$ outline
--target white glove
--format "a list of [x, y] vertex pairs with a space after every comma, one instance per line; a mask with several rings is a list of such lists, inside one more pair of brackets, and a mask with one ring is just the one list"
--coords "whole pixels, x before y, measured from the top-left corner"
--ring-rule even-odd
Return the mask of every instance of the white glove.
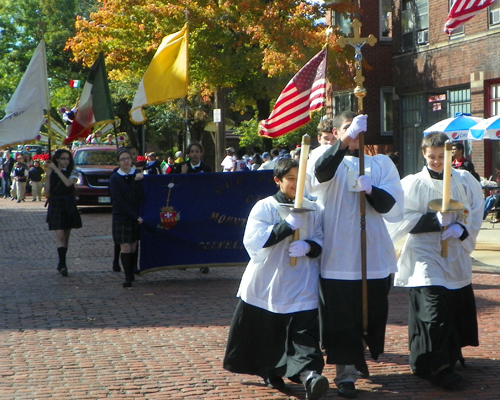
[[300, 240], [291, 243], [289, 247], [289, 256], [292, 257], [302, 257], [309, 253], [311, 249], [310, 245], [306, 241]]
[[442, 226], [446, 226], [450, 225], [453, 221], [455, 217], [455, 213], [444, 213], [438, 212], [437, 211], [436, 216], [440, 225]]
[[285, 222], [294, 230], [300, 229], [303, 225], [303, 214], [298, 212], [293, 212], [293, 211], [285, 218]]
[[355, 139], [356, 139], [361, 132], [365, 132], [367, 129], [367, 115], [357, 115], [352, 121], [349, 127], [346, 132], [350, 138]]
[[446, 230], [442, 233], [441, 239], [444, 240], [449, 239], [447, 238], [459, 239], [462, 235], [464, 231], [464, 229], [460, 224], [456, 223], [449, 225]]
[[362, 175], [358, 177], [357, 182], [356, 189], [358, 192], [365, 191], [367, 195], [368, 194], [371, 194], [372, 190], [371, 178], [367, 175]]

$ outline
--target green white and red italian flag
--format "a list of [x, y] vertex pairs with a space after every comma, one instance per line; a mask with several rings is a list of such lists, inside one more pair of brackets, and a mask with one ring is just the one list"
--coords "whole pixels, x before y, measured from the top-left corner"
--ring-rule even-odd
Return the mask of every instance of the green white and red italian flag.
[[101, 52], [96, 61], [91, 68], [78, 103], [75, 118], [71, 126], [71, 130], [69, 136], [65, 139], [64, 143], [69, 143], [80, 137], [88, 136], [91, 128], [99, 124], [111, 123], [114, 124], [114, 115], [106, 72], [103, 52]]

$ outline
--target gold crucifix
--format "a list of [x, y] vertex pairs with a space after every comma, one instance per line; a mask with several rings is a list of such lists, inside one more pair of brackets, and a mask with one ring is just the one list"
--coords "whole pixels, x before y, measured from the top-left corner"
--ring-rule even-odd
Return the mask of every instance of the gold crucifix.
[[353, 29], [354, 37], [352, 38], [340, 37], [336, 43], [343, 49], [347, 43], [353, 46], [355, 53], [354, 57], [356, 65], [356, 76], [354, 79], [357, 85], [354, 90], [354, 94], [358, 100], [358, 112], [362, 112], [363, 108], [363, 99], [366, 94], [366, 89], [362, 86], [365, 79], [362, 74], [362, 54], [361, 50], [364, 44], [367, 43], [372, 46], [377, 42], [377, 38], [372, 34], [365, 38], [361, 38], [361, 28], [362, 24], [358, 19], [354, 19], [350, 25]]

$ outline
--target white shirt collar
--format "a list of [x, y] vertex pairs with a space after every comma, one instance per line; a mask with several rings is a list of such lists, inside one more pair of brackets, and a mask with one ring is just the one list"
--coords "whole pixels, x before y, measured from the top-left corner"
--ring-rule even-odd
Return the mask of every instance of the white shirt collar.
[[134, 174], [135, 170], [136, 170], [135, 166], [132, 166], [130, 172], [128, 174], [123, 171], [124, 170], [118, 169], [117, 173], [123, 176]]

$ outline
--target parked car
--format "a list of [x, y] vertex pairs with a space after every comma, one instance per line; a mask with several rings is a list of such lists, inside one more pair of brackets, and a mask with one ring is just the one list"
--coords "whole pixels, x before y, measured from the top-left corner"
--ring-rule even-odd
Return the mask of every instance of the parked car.
[[78, 179], [76, 183], [77, 205], [110, 205], [111, 201], [108, 187], [110, 177], [117, 165], [116, 156], [116, 146], [106, 146], [90, 145], [80, 147], [75, 150], [73, 155], [76, 169], [78, 173]]

